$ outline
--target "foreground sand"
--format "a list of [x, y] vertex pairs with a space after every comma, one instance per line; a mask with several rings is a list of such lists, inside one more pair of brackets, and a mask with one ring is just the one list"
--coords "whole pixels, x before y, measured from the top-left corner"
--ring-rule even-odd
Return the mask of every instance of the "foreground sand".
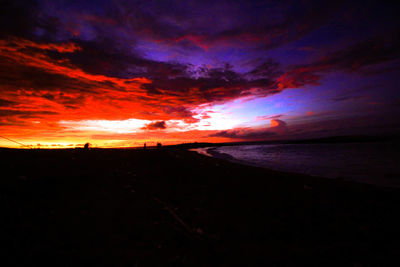
[[208, 266], [252, 265], [261, 264], [283, 266], [365, 266], [374, 265], [387, 266], [389, 262], [399, 261], [400, 247], [399, 190], [276, 172], [232, 163], [199, 155], [194, 152], [174, 149], [150, 150], [93, 150], [88, 151], [66, 150], [5, 150], [0, 150], [2, 177], [0, 183], [0, 194], [2, 251], [1, 266], [30, 265], [41, 266], [45, 263], [55, 266]]

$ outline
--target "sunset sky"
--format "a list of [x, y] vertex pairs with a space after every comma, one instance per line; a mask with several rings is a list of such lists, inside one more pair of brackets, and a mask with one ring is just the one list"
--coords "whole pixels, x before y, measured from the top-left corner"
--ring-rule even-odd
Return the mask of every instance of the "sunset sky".
[[22, 147], [11, 140], [27, 145], [45, 147], [73, 147], [89, 142], [94, 146], [107, 147], [142, 146], [144, 142], [170, 144], [188, 142], [225, 142], [309, 138], [342, 135], [391, 135], [400, 133], [400, 98], [399, 83], [400, 43], [399, 6], [388, 1], [241, 1], [127, 1], [121, 0], [97, 1], [15, 1], [1, 1], [0, 47], [0, 147]]

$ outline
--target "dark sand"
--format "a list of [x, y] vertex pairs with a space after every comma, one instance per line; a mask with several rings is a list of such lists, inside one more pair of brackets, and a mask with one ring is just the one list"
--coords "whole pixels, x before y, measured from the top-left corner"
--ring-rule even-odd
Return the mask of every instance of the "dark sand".
[[141, 150], [93, 149], [89, 151], [59, 150], [12, 150], [4, 149], [0, 151], [2, 176], [0, 180], [1, 238], [2, 244], [0, 266], [25, 265], [41, 266], [45, 264], [55, 266], [204, 266], [259, 265], [282, 266], [388, 266], [390, 260], [394, 266], [399, 262], [400, 248], [399, 190], [276, 172], [269, 170], [235, 164], [179, 149]]

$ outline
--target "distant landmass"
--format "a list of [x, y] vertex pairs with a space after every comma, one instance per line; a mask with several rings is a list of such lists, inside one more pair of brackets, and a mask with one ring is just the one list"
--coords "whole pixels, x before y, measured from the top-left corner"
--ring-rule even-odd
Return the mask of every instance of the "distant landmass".
[[198, 142], [188, 143], [173, 145], [168, 145], [167, 147], [183, 148], [188, 149], [195, 148], [199, 148], [215, 146], [233, 146], [246, 145], [269, 144], [301, 144], [324, 143], [345, 143], [368, 142], [397, 142], [400, 140], [400, 136], [374, 136], [358, 135], [356, 136], [336, 136], [321, 138], [306, 139], [294, 140], [285, 140], [263, 141], [256, 141], [234, 142], [218, 143]]

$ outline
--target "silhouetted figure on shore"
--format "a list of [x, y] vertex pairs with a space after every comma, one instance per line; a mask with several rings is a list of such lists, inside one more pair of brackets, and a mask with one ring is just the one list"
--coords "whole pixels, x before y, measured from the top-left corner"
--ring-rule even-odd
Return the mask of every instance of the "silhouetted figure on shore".
[[87, 142], [84, 146], [84, 150], [89, 150], [89, 148], [90, 144], [88, 143]]
[[146, 147], [146, 143], [145, 142], [143, 148], [145, 151]]
[[157, 145], [157, 149], [160, 149], [162, 146], [162, 144], [158, 142]]

